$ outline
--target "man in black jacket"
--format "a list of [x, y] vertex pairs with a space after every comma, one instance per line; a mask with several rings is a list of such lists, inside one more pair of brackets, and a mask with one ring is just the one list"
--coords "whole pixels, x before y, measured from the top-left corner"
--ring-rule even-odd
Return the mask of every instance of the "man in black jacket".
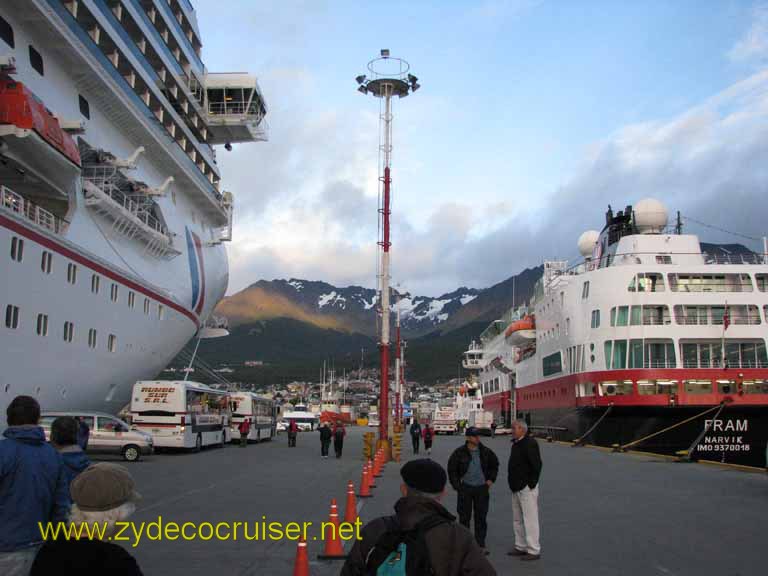
[[412, 439], [413, 449], [414, 454], [419, 454], [419, 447], [422, 431], [421, 427], [417, 419], [415, 417], [410, 427], [410, 434]]
[[487, 529], [486, 519], [489, 506], [489, 488], [496, 481], [499, 465], [498, 459], [493, 451], [481, 443], [479, 437], [479, 431], [472, 426], [466, 429], [466, 443], [453, 452], [448, 463], [448, 474], [451, 485], [457, 492], [457, 509], [460, 523], [468, 528], [474, 507], [474, 534], [478, 544], [486, 555], [485, 541]]
[[513, 497], [513, 506], [515, 546], [508, 554], [514, 556], [520, 556], [522, 560], [538, 560], [540, 556], [538, 506], [538, 487], [542, 466], [539, 448], [536, 440], [527, 434], [528, 430], [527, 425], [524, 421], [517, 420], [513, 424], [513, 437], [508, 468], [508, 481]]

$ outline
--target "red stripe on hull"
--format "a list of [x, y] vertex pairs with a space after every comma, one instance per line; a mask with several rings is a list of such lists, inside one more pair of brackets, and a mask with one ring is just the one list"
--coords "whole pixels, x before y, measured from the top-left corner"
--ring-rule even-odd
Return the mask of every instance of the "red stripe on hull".
[[133, 290], [151, 298], [173, 309], [187, 317], [199, 328], [199, 321], [192, 311], [186, 309], [177, 303], [119, 274], [72, 250], [56, 242], [44, 235], [0, 214], [0, 225], [59, 254], [125, 286]]
[[[768, 369], [760, 368], [738, 369], [636, 369], [589, 372], [570, 375], [516, 389], [517, 410], [527, 410], [592, 406], [606, 406], [612, 404], [618, 406], [713, 406], [723, 402], [734, 405], [753, 406], [768, 406], [768, 394], [744, 394], [739, 392], [740, 383], [744, 380], [768, 380]], [[600, 395], [598, 390], [594, 396], [577, 397], [576, 390], [578, 384], [592, 384], [596, 387], [605, 382], [621, 383], [625, 381], [632, 381], [632, 393], [619, 395]], [[685, 391], [683, 384], [684, 380], [708, 380], [712, 382], [714, 391], [717, 385], [716, 380], [733, 380], [737, 389], [730, 393], [720, 393], [692, 394]], [[672, 380], [677, 381], [675, 392], [671, 394], [639, 394], [637, 380]]]

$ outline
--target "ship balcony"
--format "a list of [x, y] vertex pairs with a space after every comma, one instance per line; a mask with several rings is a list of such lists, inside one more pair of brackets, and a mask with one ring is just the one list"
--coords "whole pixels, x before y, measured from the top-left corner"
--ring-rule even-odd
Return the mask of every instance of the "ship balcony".
[[99, 214], [112, 221], [112, 229], [126, 237], [137, 240], [144, 244], [146, 253], [157, 258], [170, 259], [179, 255], [180, 251], [172, 246], [172, 237], [167, 228], [152, 212], [153, 201], [144, 194], [127, 194], [116, 185], [110, 177], [110, 170], [91, 170], [82, 177], [82, 184], [87, 206]]
[[264, 141], [268, 140], [268, 126], [265, 119], [267, 111], [264, 100], [255, 77], [247, 74], [216, 74], [208, 73], [206, 77], [205, 88], [206, 92], [205, 105], [208, 134], [208, 143], [212, 145]]
[[5, 186], [0, 185], [0, 210], [12, 213], [38, 226], [56, 234], [63, 234], [66, 230], [68, 222], [20, 195]]

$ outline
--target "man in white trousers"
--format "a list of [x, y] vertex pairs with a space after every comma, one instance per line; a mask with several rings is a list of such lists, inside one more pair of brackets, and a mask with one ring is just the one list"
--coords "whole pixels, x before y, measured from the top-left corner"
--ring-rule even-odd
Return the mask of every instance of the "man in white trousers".
[[518, 420], [513, 423], [513, 433], [512, 446], [508, 466], [508, 480], [509, 486], [512, 491], [515, 546], [507, 555], [518, 556], [524, 561], [534, 561], [540, 559], [541, 552], [539, 540], [538, 487], [542, 464], [538, 443], [533, 437], [529, 436], [527, 424], [523, 421]]

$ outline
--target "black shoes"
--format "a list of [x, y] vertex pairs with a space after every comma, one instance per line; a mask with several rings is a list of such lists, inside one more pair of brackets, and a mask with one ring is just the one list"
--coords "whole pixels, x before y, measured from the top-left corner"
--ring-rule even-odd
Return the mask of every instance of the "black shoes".
[[520, 560], [525, 561], [535, 561], [540, 559], [541, 555], [539, 554], [530, 554], [526, 553], [525, 555], [521, 556]]
[[509, 556], [520, 556], [520, 557], [528, 555], [527, 551], [514, 548], [506, 553]]

